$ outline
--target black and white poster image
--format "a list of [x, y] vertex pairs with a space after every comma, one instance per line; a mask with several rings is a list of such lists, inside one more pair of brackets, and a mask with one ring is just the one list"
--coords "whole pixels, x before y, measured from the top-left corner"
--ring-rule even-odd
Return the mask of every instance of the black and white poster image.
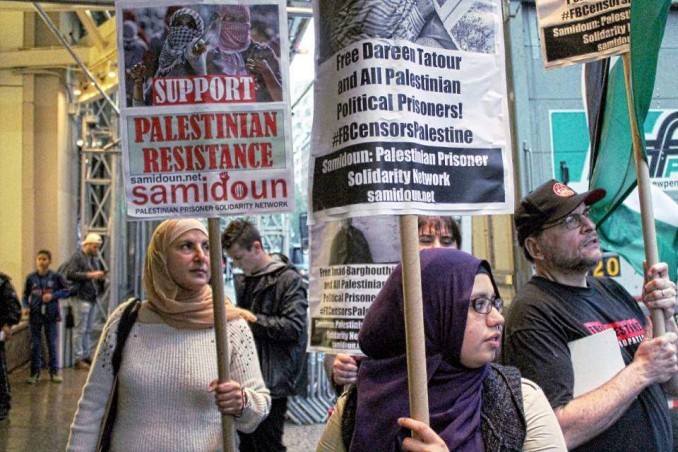
[[311, 315], [310, 348], [316, 351], [358, 353], [357, 335], [365, 313], [395, 266], [400, 259], [399, 226], [397, 216], [372, 216], [319, 223], [311, 226], [311, 268], [309, 294], [309, 303]]
[[483, 53], [494, 53], [497, 13], [497, 6], [494, 2], [482, 0], [475, 1], [453, 0], [411, 0], [401, 1], [385, 0], [377, 2], [368, 0], [351, 0], [347, 1], [327, 0], [319, 0], [320, 9], [329, 12], [320, 16], [318, 32], [322, 39], [317, 41], [320, 61], [324, 61], [336, 52], [353, 43], [368, 38], [402, 39], [425, 46]]

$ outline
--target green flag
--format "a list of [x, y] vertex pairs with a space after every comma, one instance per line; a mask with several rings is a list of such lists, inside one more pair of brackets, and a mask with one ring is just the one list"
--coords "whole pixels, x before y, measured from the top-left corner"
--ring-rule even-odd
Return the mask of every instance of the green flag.
[[[642, 274], [642, 259], [625, 251], [629, 241], [620, 237], [625, 231], [635, 236], [628, 239], [639, 239], [639, 223], [633, 225], [621, 223], [640, 219], [628, 214], [628, 210], [620, 211], [623, 202], [636, 186], [636, 174], [632, 148], [632, 141], [622, 60], [618, 59], [609, 75], [606, 97], [603, 103], [604, 111], [600, 115], [598, 150], [592, 147], [590, 188], [605, 188], [608, 196], [593, 206], [592, 217], [598, 226], [600, 238], [604, 248], [615, 251], [623, 256]], [[670, 6], [671, 0], [646, 1], [634, 0], [631, 5], [631, 22], [630, 55], [632, 71], [632, 88], [638, 125], [641, 131], [650, 105], [656, 74], [658, 55]], [[676, 249], [661, 245], [662, 241], [672, 244], [676, 241], [675, 236], [666, 238], [658, 237], [659, 245], [660, 260], [669, 262], [671, 266], [671, 279], [676, 280]], [[641, 132], [641, 139], [645, 150], [645, 139]], [[662, 226], [658, 225], [658, 236]]]
[[[630, 263], [636, 271], [642, 274], [642, 264], [645, 259], [645, 251], [642, 232], [640, 208], [636, 189], [631, 194], [608, 218], [598, 229], [598, 236], [604, 249], [616, 251]], [[678, 264], [678, 204], [670, 197], [660, 189], [653, 185], [652, 189], [658, 252], [660, 260], [669, 264], [669, 276], [675, 283]]]

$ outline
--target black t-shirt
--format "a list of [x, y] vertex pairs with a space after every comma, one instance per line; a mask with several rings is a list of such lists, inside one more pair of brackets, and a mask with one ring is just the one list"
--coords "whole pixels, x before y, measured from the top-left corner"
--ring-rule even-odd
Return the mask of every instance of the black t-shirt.
[[[573, 399], [574, 376], [568, 346], [568, 342], [611, 328], [615, 330], [625, 364], [629, 365], [644, 335], [644, 316], [636, 301], [619, 285], [611, 279], [587, 278], [588, 288], [566, 286], [535, 276], [517, 295], [509, 310], [505, 327], [501, 361], [505, 364], [518, 367], [524, 377], [534, 381], [543, 389], [552, 407], [563, 406]], [[619, 420], [600, 435], [575, 450], [598, 451], [667, 451], [672, 450], [673, 442], [670, 418], [666, 398], [659, 385], [651, 385], [643, 391]]]

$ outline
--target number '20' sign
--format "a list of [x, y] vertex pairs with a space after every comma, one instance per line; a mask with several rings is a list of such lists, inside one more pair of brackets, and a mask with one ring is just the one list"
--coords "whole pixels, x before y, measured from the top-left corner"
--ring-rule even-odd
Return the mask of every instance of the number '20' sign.
[[615, 254], [605, 254], [600, 262], [596, 266], [593, 270], [592, 274], [596, 277], [616, 277], [621, 276], [621, 268], [620, 259], [619, 255]]

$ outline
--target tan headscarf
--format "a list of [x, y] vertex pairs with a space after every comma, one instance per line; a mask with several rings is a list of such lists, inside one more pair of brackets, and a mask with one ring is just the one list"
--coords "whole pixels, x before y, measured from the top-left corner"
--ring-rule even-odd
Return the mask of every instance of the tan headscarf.
[[171, 219], [161, 223], [155, 230], [148, 247], [143, 278], [143, 283], [149, 299], [143, 304], [139, 314], [139, 320], [143, 323], [165, 323], [175, 328], [188, 329], [199, 329], [212, 327], [214, 323], [213, 316], [212, 291], [211, 286], [207, 284], [199, 291], [177, 299], [180, 288], [171, 277], [167, 268], [167, 253], [172, 243], [185, 232], [192, 230], [198, 230], [208, 235], [206, 228], [199, 221], [192, 219]]

